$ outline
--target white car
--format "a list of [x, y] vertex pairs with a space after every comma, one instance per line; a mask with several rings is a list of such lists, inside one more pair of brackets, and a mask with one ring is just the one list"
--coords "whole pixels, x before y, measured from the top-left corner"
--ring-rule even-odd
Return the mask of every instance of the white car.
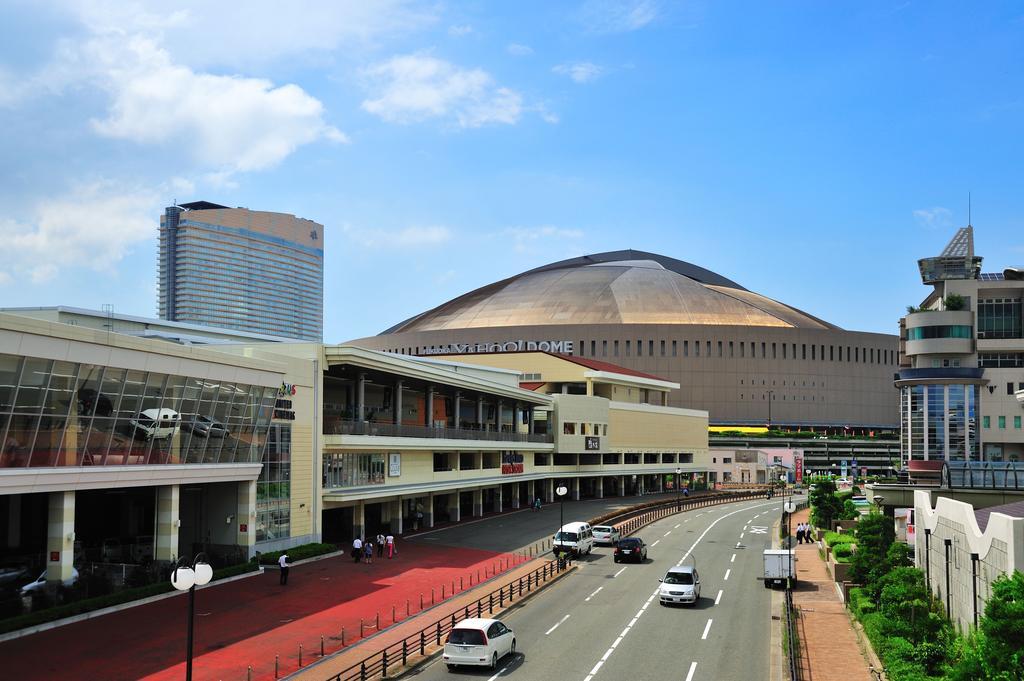
[[[44, 571], [36, 580], [22, 587], [20, 591], [22, 596], [26, 596], [36, 591], [44, 589], [46, 584], [46, 572]], [[70, 578], [62, 582], [65, 587], [69, 587], [75, 584], [79, 578], [79, 573], [76, 568], [72, 568], [72, 574]]]
[[612, 526], [599, 526], [592, 526], [593, 539], [595, 544], [602, 544], [615, 545], [621, 537], [619, 531]]
[[497, 619], [470, 618], [458, 623], [451, 631], [443, 651], [443, 660], [450, 670], [459, 665], [486, 666], [496, 670], [499, 659], [508, 654], [515, 654], [516, 642], [514, 632]]
[[173, 437], [178, 431], [180, 424], [180, 413], [170, 409], [145, 409], [130, 421], [137, 435], [143, 437], [148, 440], [153, 439], [162, 439]]
[[677, 566], [669, 569], [665, 577], [659, 580], [661, 584], [659, 590], [659, 603], [665, 605], [678, 603], [683, 604], [696, 604], [700, 598], [700, 579], [696, 568], [689, 566]]

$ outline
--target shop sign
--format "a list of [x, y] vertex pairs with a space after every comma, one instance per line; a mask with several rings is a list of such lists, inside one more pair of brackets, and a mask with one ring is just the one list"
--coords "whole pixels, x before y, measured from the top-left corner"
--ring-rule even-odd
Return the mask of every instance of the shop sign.
[[536, 351], [570, 354], [574, 353], [574, 340], [546, 340], [538, 341], [516, 340], [507, 341], [476, 343], [451, 343], [438, 346], [420, 348], [420, 355], [433, 355], [479, 353], [490, 353]]
[[388, 473], [389, 477], [400, 477], [401, 473], [401, 454], [398, 452], [391, 452], [388, 456], [389, 469]]
[[281, 386], [278, 389], [278, 396], [282, 397], [293, 396], [296, 394], [297, 390], [296, 385], [282, 382]]
[[524, 458], [522, 454], [518, 452], [503, 452], [502, 456], [501, 471], [502, 475], [521, 474], [524, 472]]
[[585, 436], [585, 450], [591, 451], [592, 450], [600, 450], [600, 438], [593, 436]]
[[243, 523], [239, 525], [239, 532], [242, 533], [247, 533], [247, 524]]
[[803, 479], [803, 461], [802, 456], [795, 456], [794, 460], [795, 482], [798, 484], [802, 483]]
[[51, 551], [50, 554], [50, 562], [59, 562], [60, 560], [60, 552], [58, 551]]

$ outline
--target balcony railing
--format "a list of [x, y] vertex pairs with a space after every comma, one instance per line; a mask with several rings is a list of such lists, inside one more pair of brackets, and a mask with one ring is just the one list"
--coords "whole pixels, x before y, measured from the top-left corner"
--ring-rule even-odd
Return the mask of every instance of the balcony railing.
[[950, 488], [984, 489], [1003, 490], [1024, 490], [1024, 463], [1018, 462], [945, 462], [942, 469], [942, 486]]
[[458, 428], [444, 426], [438, 427], [345, 420], [325, 422], [324, 435], [348, 435], [421, 438], [494, 441], [520, 443], [553, 443], [553, 436], [549, 434], [523, 433], [505, 430], [497, 431], [492, 428], [475, 427], [471, 425]]

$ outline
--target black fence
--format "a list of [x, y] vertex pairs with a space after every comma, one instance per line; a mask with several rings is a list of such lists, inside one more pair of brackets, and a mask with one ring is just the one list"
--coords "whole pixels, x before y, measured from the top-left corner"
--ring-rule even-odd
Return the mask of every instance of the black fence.
[[553, 435], [549, 433], [525, 433], [481, 427], [471, 424], [466, 424], [461, 427], [410, 425], [349, 420], [340, 420], [325, 423], [324, 434], [427, 438], [440, 438], [464, 440], [478, 440], [529, 443], [553, 443]]
[[687, 510], [751, 499], [767, 498], [764, 492], [745, 490], [741, 491], [722, 493], [711, 493], [690, 497], [681, 497], [676, 500], [658, 502], [657, 504], [628, 512], [602, 520], [591, 522], [604, 525], [615, 525], [622, 535], [628, 535], [655, 521], [677, 512]]
[[785, 624], [787, 632], [787, 652], [789, 671], [789, 678], [793, 681], [801, 681], [801, 669], [799, 659], [799, 644], [797, 636], [797, 627], [796, 622], [797, 616], [793, 601], [791, 584], [788, 582], [785, 592]]

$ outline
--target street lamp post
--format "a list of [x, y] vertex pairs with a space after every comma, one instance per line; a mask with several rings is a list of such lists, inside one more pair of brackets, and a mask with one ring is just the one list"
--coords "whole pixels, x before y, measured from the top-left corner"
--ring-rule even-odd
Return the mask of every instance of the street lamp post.
[[787, 584], [791, 586], [794, 577], [793, 566], [793, 558], [791, 518], [796, 509], [795, 505], [790, 494], [787, 501], [788, 484], [787, 476], [784, 474], [780, 477], [780, 481], [783, 485], [783, 515], [785, 520], [785, 524], [787, 542], [786, 546], [789, 559], [789, 570], [787, 576]]
[[677, 512], [681, 510], [681, 498], [682, 488], [681, 481], [682, 469], [678, 467], [675, 472], [676, 476], [677, 500]]
[[213, 575], [212, 567], [205, 561], [205, 554], [201, 553], [196, 556], [191, 565], [184, 559], [179, 559], [171, 575], [171, 582], [175, 589], [189, 592], [187, 638], [186, 681], [192, 681], [193, 642], [194, 620], [194, 602], [195, 588], [209, 583]]
[[768, 420], [767, 427], [769, 431], [771, 430], [772, 416], [772, 403], [774, 392], [773, 390], [767, 390], [768, 400]]
[[[564, 485], [560, 485], [555, 490], [556, 494], [559, 498], [560, 504], [560, 523], [558, 531], [555, 535], [560, 537], [564, 523], [564, 498], [568, 491], [567, 487]], [[556, 553], [556, 557], [559, 557], [559, 565], [561, 568], [562, 561], [558, 553]], [[563, 544], [559, 546], [565, 546]]]

